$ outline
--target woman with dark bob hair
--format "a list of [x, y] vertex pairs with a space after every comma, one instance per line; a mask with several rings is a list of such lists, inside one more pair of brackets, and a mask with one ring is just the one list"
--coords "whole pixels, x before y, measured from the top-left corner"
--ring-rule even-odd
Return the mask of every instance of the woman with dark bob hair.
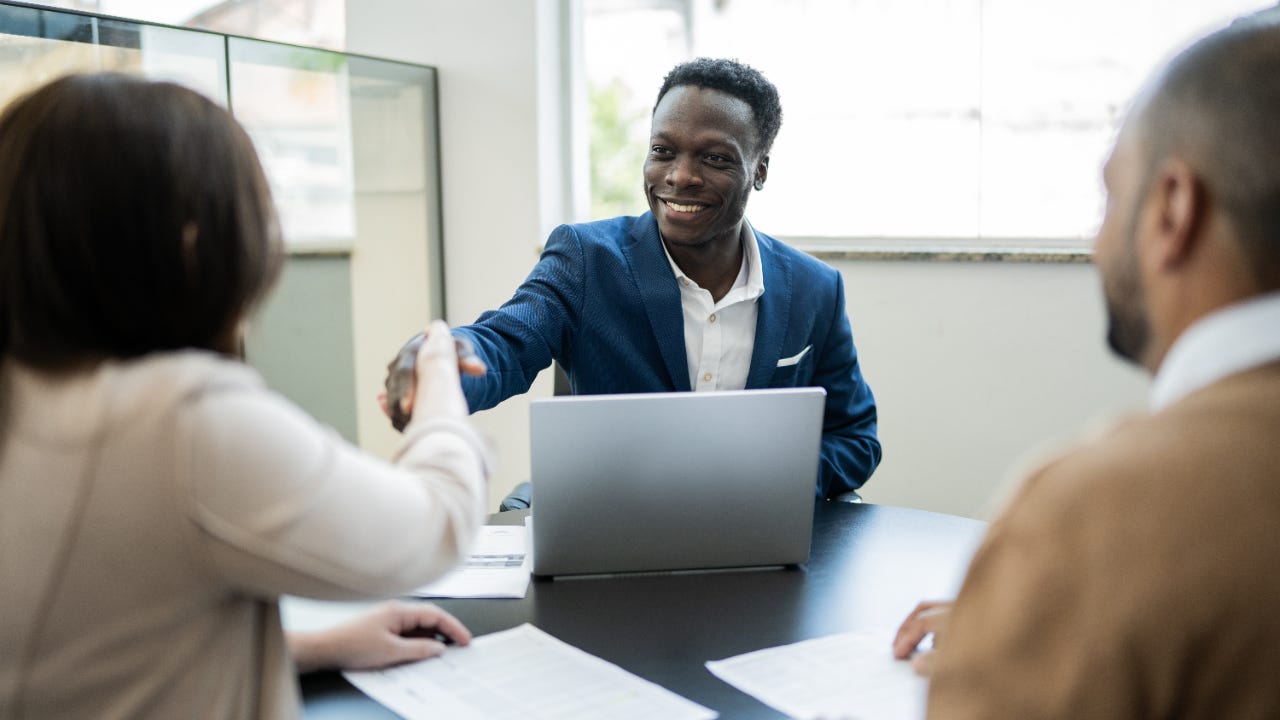
[[[181, 86], [110, 74], [63, 77], [13, 102], [0, 117], [0, 609], [0, 718], [278, 718], [298, 715], [298, 692], [276, 601], [280, 594], [347, 600], [404, 593], [444, 573], [463, 555], [483, 518], [485, 488], [483, 444], [469, 423], [454, 344], [443, 322], [433, 323], [418, 355], [410, 421], [394, 465], [361, 453], [265, 387], [259, 375], [236, 358], [245, 319], [268, 291], [281, 265], [282, 247], [265, 178], [248, 136], [224, 109]], [[470, 637], [457, 621], [430, 605], [389, 605], [338, 631], [290, 638], [300, 667], [366, 666], [432, 655], [443, 648], [438, 642], [401, 640], [401, 631], [432, 627], [464, 644]]]

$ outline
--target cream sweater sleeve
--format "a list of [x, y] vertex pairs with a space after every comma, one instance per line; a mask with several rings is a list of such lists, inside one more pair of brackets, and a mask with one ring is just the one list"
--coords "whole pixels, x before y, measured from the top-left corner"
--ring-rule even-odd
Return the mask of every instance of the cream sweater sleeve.
[[485, 464], [483, 443], [466, 419], [414, 419], [394, 466], [362, 452], [282, 398], [259, 388], [235, 387], [201, 392], [178, 412], [177, 479], [188, 490], [190, 537], [214, 581], [260, 595], [293, 594], [331, 600], [401, 594], [440, 576], [464, 557], [484, 518]]

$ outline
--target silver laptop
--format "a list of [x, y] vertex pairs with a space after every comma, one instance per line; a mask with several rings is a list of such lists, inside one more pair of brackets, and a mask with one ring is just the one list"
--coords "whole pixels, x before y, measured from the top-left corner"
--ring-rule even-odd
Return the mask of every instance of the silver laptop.
[[788, 565], [808, 561], [825, 396], [821, 387], [711, 392], [655, 393], [558, 397], [531, 402], [531, 452], [533, 573], [540, 576]]

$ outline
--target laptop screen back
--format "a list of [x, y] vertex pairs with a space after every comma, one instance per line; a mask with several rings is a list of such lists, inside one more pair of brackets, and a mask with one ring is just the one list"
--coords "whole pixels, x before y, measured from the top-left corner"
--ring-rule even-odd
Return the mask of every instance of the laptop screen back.
[[548, 575], [737, 567], [801, 563], [808, 559], [825, 394], [821, 387], [696, 393], [657, 393], [560, 397], [533, 401], [531, 409], [534, 574]]

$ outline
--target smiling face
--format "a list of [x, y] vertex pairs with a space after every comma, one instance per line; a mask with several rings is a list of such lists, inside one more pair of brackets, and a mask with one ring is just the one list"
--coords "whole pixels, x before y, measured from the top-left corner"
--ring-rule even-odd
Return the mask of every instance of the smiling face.
[[652, 121], [650, 145], [643, 172], [646, 196], [663, 238], [670, 247], [700, 248], [714, 242], [736, 243], [741, 233], [747, 200], [754, 185], [763, 185], [767, 172], [768, 157], [759, 151], [752, 109], [747, 103], [726, 93], [696, 86], [678, 86], [668, 92], [655, 109]]

